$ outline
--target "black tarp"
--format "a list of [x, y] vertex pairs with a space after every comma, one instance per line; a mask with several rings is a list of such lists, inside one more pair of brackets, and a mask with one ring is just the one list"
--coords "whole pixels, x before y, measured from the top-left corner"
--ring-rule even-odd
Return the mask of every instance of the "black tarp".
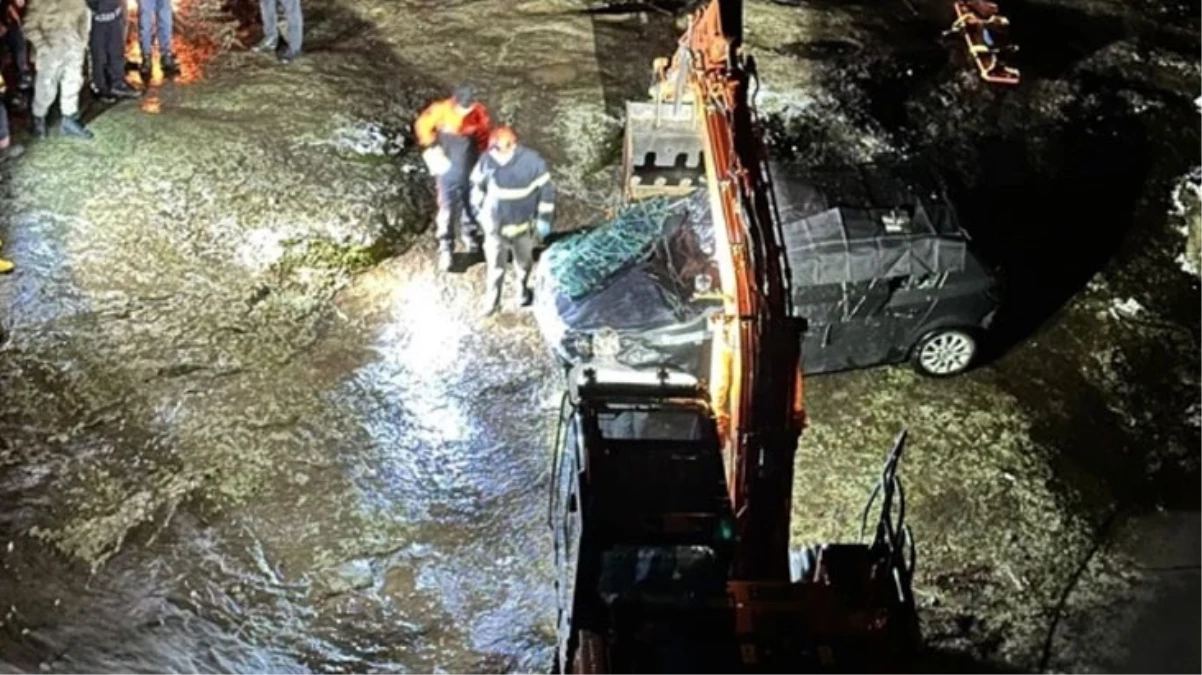
[[965, 238], [934, 176], [912, 168], [870, 165], [844, 169], [805, 173], [792, 166], [777, 167], [773, 173], [781, 226], [795, 294], [804, 295], [807, 287], [835, 284], [852, 284], [902, 276], [961, 271], [966, 253]]

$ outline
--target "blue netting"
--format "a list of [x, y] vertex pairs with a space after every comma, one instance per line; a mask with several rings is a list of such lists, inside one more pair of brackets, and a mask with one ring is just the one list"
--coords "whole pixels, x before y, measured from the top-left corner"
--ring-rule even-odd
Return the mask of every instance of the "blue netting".
[[573, 300], [580, 299], [598, 290], [614, 275], [650, 253], [660, 238], [666, 221], [680, 201], [660, 198], [641, 201], [626, 205], [609, 221], [588, 231], [555, 244], [546, 251], [546, 260], [561, 295]]

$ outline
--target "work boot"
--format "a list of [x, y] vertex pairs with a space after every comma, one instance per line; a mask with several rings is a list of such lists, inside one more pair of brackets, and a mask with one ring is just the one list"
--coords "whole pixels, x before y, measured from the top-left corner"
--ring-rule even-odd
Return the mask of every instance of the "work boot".
[[93, 132], [86, 128], [76, 115], [62, 118], [60, 126], [60, 131], [65, 135], [87, 140], [92, 140], [94, 136]]
[[300, 52], [289, 49], [278, 57], [281, 64], [287, 65], [299, 58]]
[[265, 38], [254, 47], [254, 51], [258, 52], [258, 53], [273, 54], [277, 51], [278, 47], [277, 41]]
[[181, 70], [174, 54], [169, 52], [161, 57], [161, 66], [165, 77], [175, 77], [179, 75]]
[[143, 59], [138, 69], [140, 75], [144, 86], [148, 86], [150, 84], [153, 74], [153, 67], [151, 59], [148, 57]]
[[47, 134], [46, 120], [45, 117], [33, 117], [33, 129], [35, 137], [39, 139], [45, 138]]
[[0, 258], [0, 274], [5, 274], [9, 273], [14, 270], [15, 265], [10, 261], [6, 259]]
[[120, 80], [111, 90], [112, 95], [121, 98], [130, 99], [141, 98], [142, 92], [136, 89], [123, 80]]
[[438, 271], [444, 273], [449, 272], [453, 264], [453, 254], [451, 250], [439, 250], [438, 265]]
[[117, 102], [117, 98], [110, 90], [102, 90], [92, 84], [91, 90], [94, 96], [103, 103], [110, 104]]

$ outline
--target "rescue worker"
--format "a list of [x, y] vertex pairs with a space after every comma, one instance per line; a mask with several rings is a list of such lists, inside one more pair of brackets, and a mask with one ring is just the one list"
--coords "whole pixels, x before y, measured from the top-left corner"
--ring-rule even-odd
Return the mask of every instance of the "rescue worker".
[[[471, 87], [461, 86], [455, 90], [450, 98], [437, 101], [426, 108], [415, 122], [414, 129], [419, 144], [427, 149], [427, 162], [436, 179], [438, 210], [436, 218], [436, 234], [439, 245], [438, 267], [441, 272], [449, 271], [452, 265], [455, 242], [454, 228], [458, 222], [461, 237], [468, 249], [469, 254], [478, 255], [480, 251], [479, 228], [470, 204], [470, 174], [480, 154], [488, 145], [491, 122], [487, 111], [483, 105], [476, 101]], [[430, 159], [431, 154], [437, 155], [443, 166], [435, 168]]]
[[511, 254], [518, 277], [517, 302], [518, 307], [529, 305], [533, 297], [530, 278], [534, 263], [534, 249], [538, 240], [547, 238], [550, 234], [554, 208], [555, 189], [546, 162], [536, 151], [518, 144], [515, 133], [508, 127], [500, 126], [491, 134], [488, 150], [476, 165], [471, 175], [473, 205], [477, 208], [485, 235], [484, 250], [487, 263], [487, 273], [483, 315], [487, 317], [499, 309], [505, 265]]
[[92, 13], [92, 23], [90, 40], [92, 85], [101, 99], [110, 101], [120, 98], [137, 98], [141, 94], [125, 81], [125, 42], [127, 27], [127, 20], [124, 0], [87, 0], [87, 4]]
[[138, 20], [139, 37], [142, 59], [139, 69], [144, 86], [150, 82], [152, 75], [152, 51], [157, 37], [161, 69], [165, 77], [173, 77], [179, 74], [180, 70], [172, 49], [173, 19], [171, 0], [140, 0]]
[[35, 136], [42, 137], [46, 135], [45, 117], [55, 99], [59, 97], [62, 116], [61, 130], [64, 134], [86, 139], [93, 138], [92, 132], [84, 127], [78, 117], [79, 94], [83, 84], [83, 66], [90, 33], [91, 19], [88, 7], [83, 0], [31, 0], [25, 23], [26, 35], [37, 54], [37, 67], [33, 107]]

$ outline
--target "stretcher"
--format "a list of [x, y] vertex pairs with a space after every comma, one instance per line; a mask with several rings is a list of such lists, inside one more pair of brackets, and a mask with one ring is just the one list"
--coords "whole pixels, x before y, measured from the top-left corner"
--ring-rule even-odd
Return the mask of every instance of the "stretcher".
[[1020, 82], [1020, 71], [1009, 64], [1007, 58], [1018, 51], [1018, 46], [1009, 43], [1006, 33], [1009, 26], [1009, 20], [999, 13], [996, 4], [974, 0], [956, 0], [953, 4], [956, 14], [956, 19], [952, 26], [945, 34], [962, 34], [969, 53], [983, 79], [988, 82], [1000, 84], [1015, 85]]

